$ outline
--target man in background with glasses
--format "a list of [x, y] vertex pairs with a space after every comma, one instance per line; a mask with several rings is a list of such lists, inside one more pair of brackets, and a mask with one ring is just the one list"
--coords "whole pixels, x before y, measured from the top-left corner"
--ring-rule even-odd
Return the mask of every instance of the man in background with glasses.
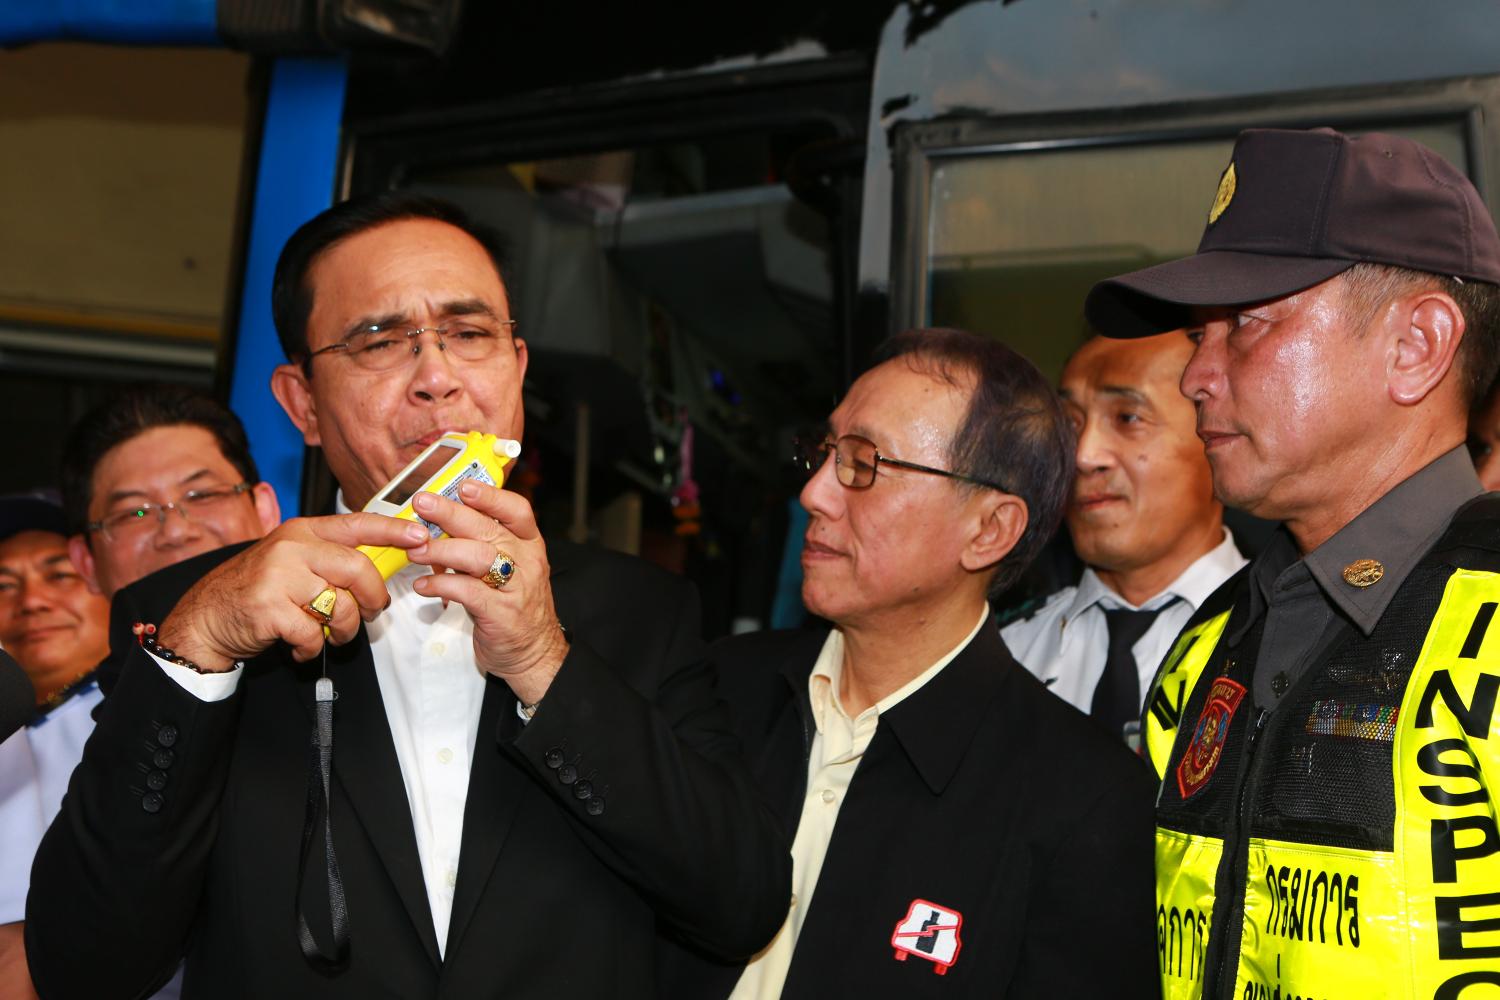
[[800, 498], [810, 517], [802, 554], [804, 603], [831, 627], [738, 636], [715, 646], [714, 660], [753, 767], [794, 841], [793, 897], [778, 937], [743, 967], [684, 970], [684, 978], [712, 979], [733, 1000], [833, 997], [1153, 997], [1155, 948], [1151, 910], [1151, 781], [1140, 761], [1045, 688], [1010, 657], [992, 624], [988, 599], [1013, 584], [1056, 527], [1072, 480], [1072, 435], [1059, 401], [1034, 366], [998, 342], [955, 330], [909, 331], [887, 343], [831, 416], [828, 432], [799, 441], [811, 477]]
[[[510, 300], [493, 238], [452, 205], [401, 192], [336, 205], [305, 224], [282, 249], [271, 308], [287, 356], [270, 387], [308, 445], [320, 447], [340, 488], [336, 516], [292, 519], [240, 553], [203, 555], [124, 588], [114, 606], [143, 629], [103, 707], [62, 812], [39, 849], [28, 907], [27, 946], [36, 983], [59, 996], [135, 995], [165, 978], [185, 952], [188, 997], [508, 997], [552, 1000], [657, 997], [656, 947], [664, 933], [730, 958], [750, 954], [772, 935], [787, 903], [790, 860], [770, 814], [743, 769], [701, 649], [696, 594], [688, 583], [629, 557], [544, 538], [522, 496], [469, 479], [456, 501], [419, 492], [414, 508], [447, 534], [434, 539], [424, 525], [358, 510], [448, 429], [521, 438], [527, 343], [514, 335]], [[413, 563], [386, 581], [356, 545], [403, 547]]]
[[[241, 422], [228, 408], [200, 392], [180, 386], [158, 385], [126, 389], [91, 410], [70, 430], [63, 457], [63, 506], [53, 506], [49, 532], [30, 533], [46, 543], [34, 581], [8, 576], [0, 557], [0, 607], [10, 595], [25, 612], [16, 621], [51, 623], [69, 606], [92, 607], [93, 641], [73, 650], [70, 668], [48, 695], [56, 704], [0, 748], [0, 894], [0, 996], [27, 995], [32, 989], [24, 964], [7, 963], [5, 956], [21, 959], [21, 922], [32, 857], [59, 805], [69, 776], [93, 727], [91, 711], [114, 680], [120, 664], [105, 659], [108, 599], [123, 586], [188, 557], [259, 538], [280, 521], [274, 488], [260, 481]], [[181, 981], [175, 979], [156, 996], [177, 997]], [[41, 636], [72, 636], [67, 630], [43, 629]], [[55, 596], [42, 605], [42, 586]], [[25, 663], [25, 647], [11, 650]]]
[[232, 412], [210, 397], [185, 387], [160, 385], [126, 390], [87, 413], [70, 431], [63, 458], [64, 503], [72, 532], [69, 552], [94, 591], [107, 596], [149, 574], [187, 558], [228, 545], [260, 538], [280, 522], [280, 509], [273, 487], [259, 478], [242, 424]]

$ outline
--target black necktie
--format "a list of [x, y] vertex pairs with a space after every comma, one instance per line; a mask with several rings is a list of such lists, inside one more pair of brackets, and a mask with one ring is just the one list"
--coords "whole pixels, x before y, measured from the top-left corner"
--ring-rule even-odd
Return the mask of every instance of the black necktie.
[[1141, 709], [1141, 695], [1137, 663], [1132, 652], [1133, 647], [1147, 631], [1160, 612], [1175, 601], [1169, 601], [1156, 609], [1139, 611], [1120, 609], [1105, 610], [1108, 633], [1108, 649], [1104, 671], [1094, 692], [1090, 714], [1112, 733], [1121, 737], [1126, 723], [1139, 717]]

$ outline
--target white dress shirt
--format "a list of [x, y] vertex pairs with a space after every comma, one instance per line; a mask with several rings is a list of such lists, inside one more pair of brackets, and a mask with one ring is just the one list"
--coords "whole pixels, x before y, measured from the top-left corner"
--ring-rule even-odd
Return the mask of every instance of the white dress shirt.
[[[405, 789], [440, 954], [445, 952], [462, 840], [464, 809], [486, 681], [473, 656], [472, 622], [463, 606], [452, 602], [445, 610], [440, 599], [421, 596], [411, 588], [416, 579], [432, 570], [412, 564], [387, 581], [392, 604], [366, 627], [376, 674]], [[198, 697], [210, 701], [228, 697], [237, 687], [242, 668], [219, 674], [201, 674], [157, 659], [169, 676]], [[340, 496], [337, 511], [347, 513]]]
[[1001, 636], [1013, 656], [1053, 692], [1087, 714], [1091, 709], [1094, 692], [1103, 674], [1109, 641], [1105, 610], [1117, 609], [1140, 610], [1162, 609], [1145, 634], [1131, 647], [1140, 679], [1140, 694], [1145, 699], [1156, 671], [1184, 624], [1208, 596], [1246, 563], [1226, 528], [1222, 542], [1189, 566], [1175, 581], [1140, 605], [1132, 605], [1109, 588], [1092, 569], [1086, 569], [1078, 585], [1056, 592], [1035, 614], [1002, 627]]
[[972, 631], [944, 656], [898, 690], [861, 712], [857, 718], [850, 719], [839, 698], [844, 651], [843, 633], [831, 630], [809, 677], [809, 694], [816, 731], [811, 743], [804, 803], [792, 849], [793, 865], [792, 895], [788, 915], [776, 937], [748, 963], [729, 1000], [774, 1000], [781, 995], [801, 927], [810, 906], [842, 803], [863, 756], [877, 729], [880, 716], [924, 686], [973, 640], [990, 619], [987, 606]]

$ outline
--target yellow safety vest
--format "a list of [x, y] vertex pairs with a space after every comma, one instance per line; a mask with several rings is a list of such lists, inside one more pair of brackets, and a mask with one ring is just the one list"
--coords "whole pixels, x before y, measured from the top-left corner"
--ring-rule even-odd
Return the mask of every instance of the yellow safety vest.
[[[1500, 621], [1491, 624], [1500, 601], [1500, 574], [1462, 569], [1449, 576], [1394, 718], [1340, 720], [1339, 725], [1395, 725], [1391, 749], [1396, 814], [1392, 851], [1366, 851], [1248, 836], [1243, 924], [1233, 996], [1238, 1000], [1367, 1000], [1410, 998], [1441, 1000], [1500, 1000], [1500, 698]], [[1204, 956], [1210, 936], [1217, 875], [1226, 850], [1223, 840], [1158, 827], [1156, 847], [1159, 956], [1164, 1000], [1199, 999], [1204, 989]], [[1185, 750], [1178, 741], [1183, 712], [1222, 638], [1229, 616], [1225, 611], [1186, 630], [1162, 665], [1147, 701], [1143, 722], [1143, 749], [1162, 781], [1171, 780]]]

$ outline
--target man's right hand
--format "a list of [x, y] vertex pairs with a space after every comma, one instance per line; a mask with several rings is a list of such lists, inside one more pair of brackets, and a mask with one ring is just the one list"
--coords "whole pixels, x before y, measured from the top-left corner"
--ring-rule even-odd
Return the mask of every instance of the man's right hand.
[[430, 536], [419, 523], [364, 512], [286, 521], [257, 543], [214, 569], [188, 591], [158, 628], [158, 642], [208, 672], [222, 672], [284, 639], [299, 662], [310, 659], [320, 651], [325, 639], [322, 624], [309, 613], [306, 605], [326, 587], [333, 586], [338, 594], [327, 638], [340, 645], [355, 636], [361, 619], [370, 620], [390, 603], [385, 583], [369, 558], [355, 549], [359, 545], [390, 545], [408, 549], [426, 543]]

